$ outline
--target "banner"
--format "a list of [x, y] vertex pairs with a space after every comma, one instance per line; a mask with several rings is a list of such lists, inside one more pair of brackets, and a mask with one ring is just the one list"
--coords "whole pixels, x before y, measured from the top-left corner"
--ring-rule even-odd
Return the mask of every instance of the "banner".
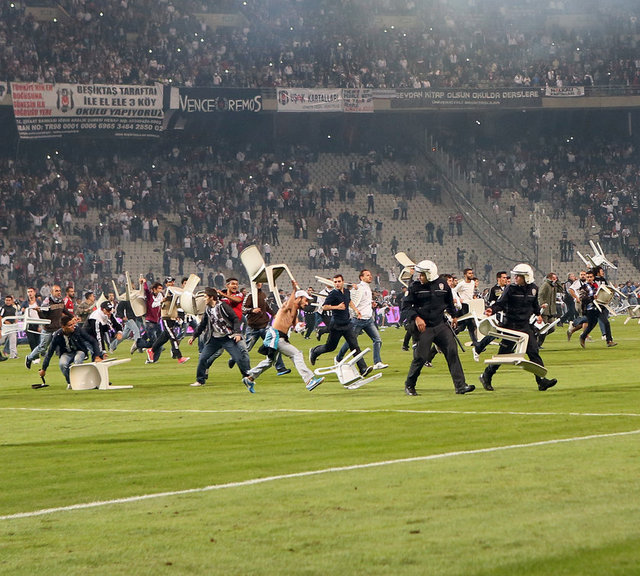
[[343, 112], [342, 89], [316, 89], [294, 88], [277, 88], [277, 112]]
[[536, 88], [472, 89], [455, 89], [425, 88], [423, 89], [397, 89], [395, 98], [390, 101], [391, 109], [422, 108], [473, 108], [496, 107], [541, 107], [541, 97], [540, 90]]
[[263, 111], [262, 91], [253, 89], [201, 88], [193, 88], [171, 87], [168, 109], [190, 114], [233, 113], [259, 113]]
[[365, 88], [360, 88], [356, 89], [343, 89], [343, 111], [349, 113], [374, 113], [374, 107], [372, 91], [373, 90]]
[[159, 84], [152, 86], [110, 85], [96, 84], [47, 84], [11, 82], [14, 113], [20, 138], [43, 138], [73, 134], [91, 134], [98, 136], [123, 136], [127, 137], [158, 136], [162, 130], [163, 116], [163, 87]]
[[580, 97], [585, 96], [585, 92], [584, 87], [580, 86], [570, 86], [566, 87], [545, 87], [545, 96], [552, 97]]

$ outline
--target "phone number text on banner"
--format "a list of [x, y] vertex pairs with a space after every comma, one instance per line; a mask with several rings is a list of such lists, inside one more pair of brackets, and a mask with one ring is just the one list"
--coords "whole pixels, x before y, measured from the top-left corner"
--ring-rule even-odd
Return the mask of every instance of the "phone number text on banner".
[[43, 138], [73, 134], [85, 134], [92, 133], [97, 136], [159, 136], [163, 128], [163, 86], [158, 84], [153, 86], [61, 84], [11, 83], [14, 113], [20, 138]]

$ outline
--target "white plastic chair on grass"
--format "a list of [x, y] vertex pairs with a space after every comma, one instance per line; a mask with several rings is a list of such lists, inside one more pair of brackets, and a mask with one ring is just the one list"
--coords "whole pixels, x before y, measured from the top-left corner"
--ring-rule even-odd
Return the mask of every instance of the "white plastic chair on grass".
[[124, 359], [108, 359], [101, 362], [93, 362], [81, 364], [75, 364], [71, 365], [69, 375], [70, 385], [72, 390], [85, 390], [98, 389], [102, 390], [129, 389], [134, 387], [131, 385], [122, 385], [116, 386], [111, 384], [109, 378], [109, 368], [119, 364], [132, 361], [129, 357]]
[[485, 336], [492, 336], [500, 339], [509, 341], [515, 343], [515, 349], [513, 353], [507, 354], [497, 354], [489, 359], [485, 360], [485, 364], [507, 364], [519, 367], [540, 377], [546, 376], [547, 372], [546, 368], [525, 358], [529, 335], [523, 332], [502, 327], [496, 324], [495, 315], [484, 319], [479, 323], [478, 328], [479, 332]]
[[347, 389], [352, 390], [357, 389], [381, 377], [382, 373], [379, 372], [371, 376], [365, 378], [358, 372], [357, 363], [364, 355], [370, 351], [369, 347], [354, 356], [355, 352], [351, 351], [344, 356], [342, 360], [329, 367], [324, 367], [318, 368], [314, 371], [315, 375], [320, 376], [335, 373], [342, 385]]

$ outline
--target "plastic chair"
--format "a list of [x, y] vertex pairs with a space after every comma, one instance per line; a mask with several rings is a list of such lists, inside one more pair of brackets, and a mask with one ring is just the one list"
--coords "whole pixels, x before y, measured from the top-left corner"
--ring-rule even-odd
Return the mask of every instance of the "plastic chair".
[[147, 309], [146, 298], [144, 290], [136, 290], [132, 288], [129, 272], [128, 271], [124, 273], [126, 277], [125, 293], [121, 299], [125, 301], [129, 301], [135, 315], [139, 317], [145, 317]]
[[179, 304], [186, 314], [197, 316], [203, 315], [206, 307], [206, 297], [203, 291], [196, 293], [196, 288], [201, 278], [195, 274], [191, 274], [183, 287], [172, 286], [168, 288], [169, 292], [173, 294], [171, 309]]
[[509, 341], [515, 343], [515, 349], [513, 353], [509, 354], [498, 354], [489, 359], [485, 360], [485, 364], [507, 364], [519, 367], [540, 377], [544, 377], [548, 373], [546, 368], [525, 358], [529, 335], [520, 331], [509, 329], [499, 326], [495, 322], [495, 317], [491, 316], [484, 319], [479, 323], [478, 328], [479, 332], [485, 336], [492, 336], [500, 339]]
[[15, 320], [15, 323], [2, 323], [1, 328], [1, 335], [3, 336], [14, 333], [23, 332], [27, 331], [27, 324], [49, 325], [51, 321], [49, 319], [29, 318], [28, 315], [28, 311], [25, 309], [24, 315], [6, 316], [1, 320]]
[[381, 377], [383, 373], [377, 373], [372, 376], [365, 378], [362, 377], [357, 368], [357, 363], [364, 355], [370, 351], [369, 347], [354, 356], [355, 352], [351, 351], [343, 357], [341, 361], [336, 363], [332, 366], [328, 367], [317, 368], [314, 373], [319, 376], [334, 373], [336, 374], [341, 384], [346, 388], [352, 390], [356, 389]]
[[108, 359], [98, 363], [94, 362], [81, 364], [73, 364], [70, 368], [69, 377], [71, 389], [76, 390], [83, 390], [98, 389], [103, 390], [126, 389], [134, 388], [132, 385], [127, 385], [115, 386], [110, 384], [109, 375], [109, 368], [116, 365], [131, 361], [131, 357], [124, 359]]
[[413, 269], [415, 264], [407, 254], [403, 252], [399, 252], [394, 255], [396, 259], [403, 267], [403, 268], [398, 277], [398, 281], [407, 288], [413, 276]]
[[291, 280], [295, 280], [291, 272], [286, 264], [280, 264], [266, 265], [262, 255], [258, 247], [254, 245], [250, 245], [241, 252], [240, 258], [246, 270], [251, 282], [251, 291], [254, 304], [258, 299], [257, 288], [256, 283], [267, 284], [275, 299], [280, 308], [282, 304], [276, 281], [285, 271]]

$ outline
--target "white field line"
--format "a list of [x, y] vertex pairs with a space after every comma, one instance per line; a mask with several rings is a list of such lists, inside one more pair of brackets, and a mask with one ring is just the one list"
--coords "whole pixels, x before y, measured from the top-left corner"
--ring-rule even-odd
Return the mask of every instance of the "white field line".
[[517, 444], [471, 450], [454, 451], [445, 453], [345, 466], [258, 478], [242, 481], [167, 492], [154, 493], [109, 500], [92, 502], [12, 514], [0, 516], [0, 521], [34, 517], [62, 512], [100, 507], [118, 504], [139, 502], [139, 501], [205, 492], [230, 488], [251, 486], [281, 480], [295, 479], [324, 474], [350, 471], [417, 462], [423, 462], [459, 456], [483, 454], [508, 450], [522, 449], [566, 443], [626, 436], [640, 434], [640, 429], [630, 431], [548, 440], [522, 444]]
[[174, 414], [258, 414], [281, 413], [322, 414], [374, 414], [378, 413], [419, 414], [483, 415], [548, 416], [619, 417], [640, 417], [640, 413], [614, 413], [548, 412], [500, 411], [471, 411], [449, 410], [419, 410], [397, 409], [291, 409], [284, 408], [277, 409], [130, 409], [108, 408], [54, 408], [28, 407], [0, 407], [0, 411], [63, 412], [96, 413]]

